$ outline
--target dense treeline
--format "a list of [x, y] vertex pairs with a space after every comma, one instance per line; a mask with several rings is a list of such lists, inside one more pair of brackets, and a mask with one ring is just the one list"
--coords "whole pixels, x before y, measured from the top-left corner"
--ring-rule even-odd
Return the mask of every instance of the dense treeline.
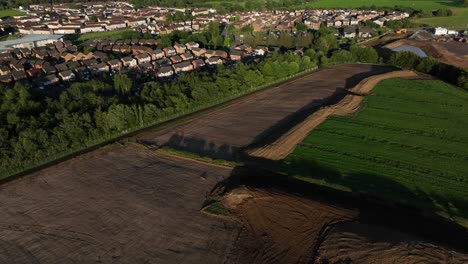
[[403, 51], [393, 54], [388, 61], [389, 64], [405, 69], [414, 70], [436, 76], [441, 79], [449, 83], [453, 84], [462, 88], [468, 91], [468, 69], [462, 68], [444, 63], [430, 57], [421, 58], [413, 52]]
[[232, 67], [219, 66], [212, 72], [197, 72], [180, 75], [176, 81], [168, 83], [155, 82], [137, 86], [125, 75], [117, 75], [113, 79], [97, 80], [84, 83], [74, 83], [56, 98], [39, 94], [38, 91], [19, 83], [10, 89], [0, 88], [0, 164], [2, 175], [21, 168], [31, 163], [43, 161], [54, 156], [90, 146], [124, 132], [139, 128], [178, 114], [191, 111], [199, 107], [213, 103], [267, 83], [314, 67], [317, 63], [306, 56], [302, 57], [291, 52], [283, 55], [275, 54], [257, 65], [253, 64], [246, 65], [239, 63]]

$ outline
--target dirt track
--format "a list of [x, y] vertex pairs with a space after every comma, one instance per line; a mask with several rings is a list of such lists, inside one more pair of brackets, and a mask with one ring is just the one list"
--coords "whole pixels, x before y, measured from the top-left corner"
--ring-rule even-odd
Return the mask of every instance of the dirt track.
[[236, 159], [241, 150], [248, 145], [261, 141], [268, 137], [294, 125], [294, 121], [299, 123], [302, 116], [306, 116], [328, 101], [326, 98], [334, 97], [338, 94], [344, 94], [344, 90], [353, 86], [363, 79], [370, 76], [391, 71], [392, 68], [384, 66], [360, 64], [342, 65], [320, 70], [293, 81], [250, 97], [248, 99], [176, 127], [153, 133], [149, 132], [139, 136], [139, 140], [149, 144], [160, 146], [169, 146], [174, 148], [201, 154], [201, 155], [231, 160]]
[[309, 263], [313, 260], [315, 248], [319, 245], [319, 238], [324, 229], [329, 225], [343, 221], [349, 221], [357, 216], [357, 211], [350, 210], [334, 206], [330, 204], [305, 199], [297, 196], [244, 187], [236, 190], [225, 197], [225, 204], [236, 213], [245, 227], [236, 246], [236, 255], [232, 262], [237, 263]]
[[227, 257], [240, 229], [240, 225], [236, 222], [211, 217], [199, 212], [203, 205], [205, 197], [217, 183], [230, 175], [230, 169], [189, 162], [155, 154], [143, 148], [132, 146], [114, 146], [96, 151], [63, 163], [34, 175], [30, 175], [5, 184], [0, 185], [0, 263], [170, 263], [222, 263]]
[[418, 238], [387, 228], [355, 223], [345, 223], [337, 225], [330, 230], [326, 236], [319, 249], [316, 258], [316, 264], [335, 263], [438, 263], [446, 263], [457, 264], [468, 263], [468, 255], [426, 242]]
[[248, 150], [245, 152], [250, 156], [255, 157], [259, 157], [272, 160], [279, 160], [284, 158], [293, 151], [298, 144], [315, 128], [327, 119], [330, 115], [349, 115], [357, 112], [365, 96], [381, 81], [386, 79], [399, 77], [404, 78], [414, 78], [418, 76], [416, 73], [409, 71], [395, 71], [366, 78], [350, 90], [348, 95], [336, 104], [325, 107], [315, 112], [302, 122], [298, 124], [275, 141], [267, 145], [261, 147]]
[[384, 46], [384, 48], [392, 49], [404, 45], [410, 45], [418, 47], [424, 51], [429, 55], [445, 63], [457, 66], [462, 67], [468, 68], [468, 43], [448, 42], [442, 42], [422, 41], [407, 39], [402, 39], [391, 43]]

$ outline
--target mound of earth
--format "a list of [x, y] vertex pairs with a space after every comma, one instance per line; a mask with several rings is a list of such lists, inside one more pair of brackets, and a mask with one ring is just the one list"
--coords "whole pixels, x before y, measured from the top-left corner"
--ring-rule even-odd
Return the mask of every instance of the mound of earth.
[[325, 237], [318, 250], [315, 262], [319, 264], [344, 263], [446, 263], [457, 264], [468, 263], [468, 255], [460, 252], [451, 250], [439, 245], [433, 244], [416, 237], [405, 234], [392, 229], [363, 224], [353, 223], [340, 223], [331, 228]]
[[244, 227], [235, 246], [234, 253], [230, 262], [235, 263], [310, 263], [314, 258], [315, 249], [319, 246], [320, 236], [327, 226], [343, 221], [349, 221], [357, 216], [357, 212], [352, 210], [342, 208], [329, 203], [314, 201], [293, 195], [253, 188], [243, 187], [228, 194], [224, 201], [225, 205], [237, 215]]

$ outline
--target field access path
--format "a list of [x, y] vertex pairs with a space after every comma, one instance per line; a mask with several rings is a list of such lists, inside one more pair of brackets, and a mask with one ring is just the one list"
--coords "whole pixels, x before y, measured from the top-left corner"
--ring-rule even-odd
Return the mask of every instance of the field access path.
[[380, 74], [392, 71], [394, 69], [387, 66], [364, 64], [350, 64], [325, 68], [292, 81], [256, 94], [232, 105], [209, 114], [192, 120], [186, 123], [160, 131], [143, 133], [137, 138], [146, 144], [160, 146], [165, 146], [219, 159], [238, 160], [243, 149], [252, 144], [257, 144], [266, 140], [272, 140], [300, 122], [320, 107], [343, 97], [346, 93], [345, 89], [351, 88], [365, 78], [376, 74]]
[[273, 142], [256, 148], [250, 149], [246, 151], [249, 156], [273, 160], [280, 160], [288, 156], [296, 147], [312, 130], [325, 121], [331, 115], [340, 116], [352, 115], [358, 111], [364, 99], [375, 86], [381, 81], [392, 78], [421, 79], [426, 79], [431, 77], [410, 71], [396, 71], [372, 76], [362, 80], [359, 84], [348, 90], [350, 92], [344, 98], [335, 104], [324, 107], [313, 113], [302, 122], [298, 124], [282, 135]]

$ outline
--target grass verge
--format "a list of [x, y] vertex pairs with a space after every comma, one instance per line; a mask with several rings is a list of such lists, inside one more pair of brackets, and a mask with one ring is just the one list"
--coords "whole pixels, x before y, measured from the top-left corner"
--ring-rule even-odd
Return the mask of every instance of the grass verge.
[[231, 215], [231, 214], [223, 205], [220, 201], [216, 201], [203, 208], [203, 210], [202, 211], [209, 214], [217, 216], [230, 217]]
[[235, 168], [234, 167], [242, 165], [241, 163], [223, 160], [221, 159], [213, 159], [209, 157], [204, 156], [200, 156], [199, 154], [194, 153], [175, 149], [167, 147], [161, 147], [155, 151], [171, 155], [178, 156], [203, 162], [222, 166], [231, 167]]

